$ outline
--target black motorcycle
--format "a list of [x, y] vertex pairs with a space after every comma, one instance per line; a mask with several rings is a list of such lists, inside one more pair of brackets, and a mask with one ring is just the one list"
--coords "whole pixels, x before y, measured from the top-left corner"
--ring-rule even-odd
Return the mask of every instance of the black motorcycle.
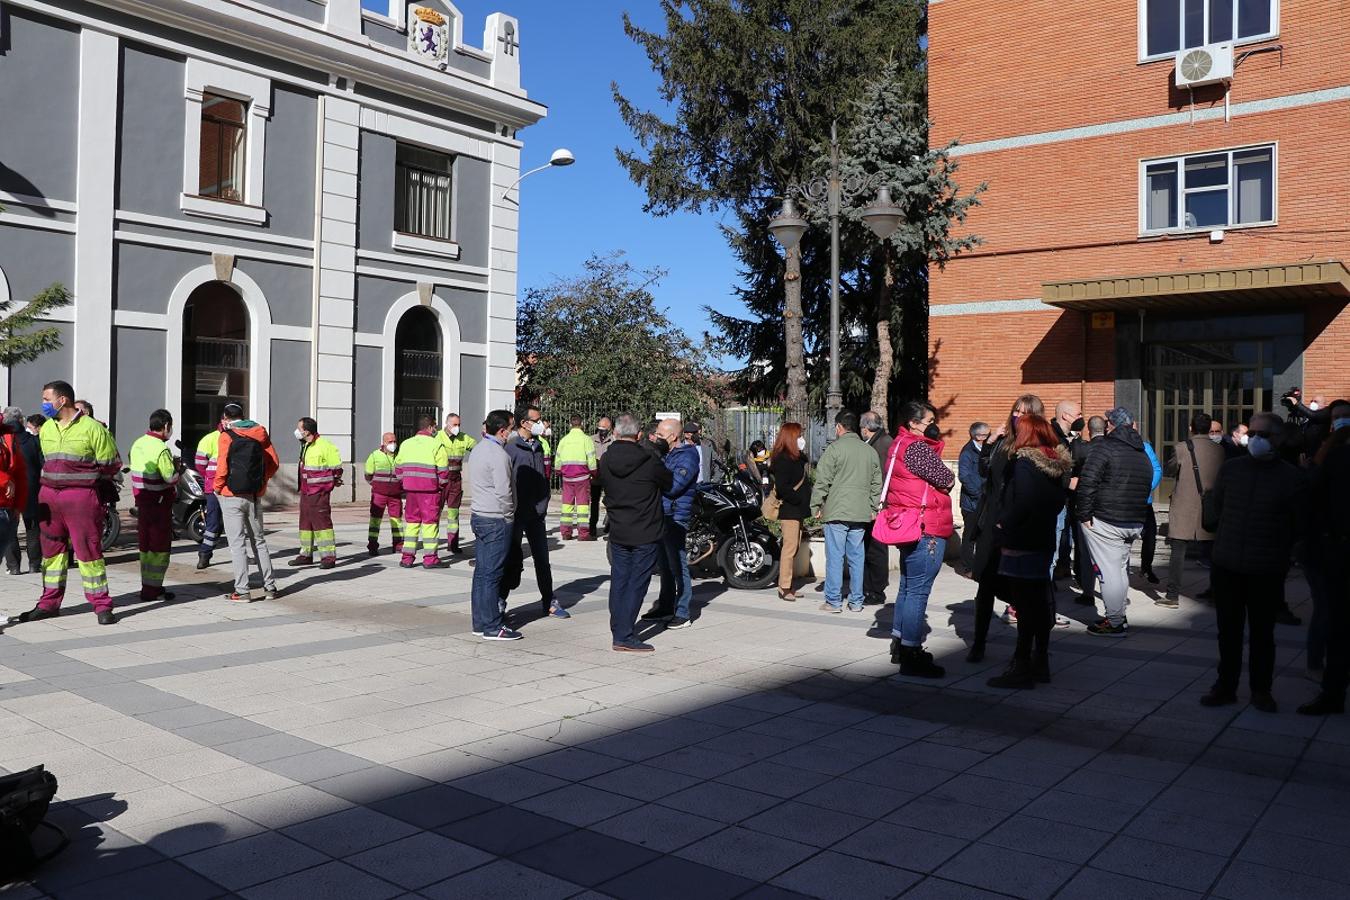
[[760, 590], [772, 584], [777, 577], [779, 564], [779, 542], [761, 519], [762, 494], [760, 487], [746, 471], [736, 466], [734, 460], [714, 460], [714, 471], [723, 475], [721, 480], [702, 483], [696, 487], [693, 517], [688, 525], [686, 548], [691, 574], [715, 574], [720, 571], [729, 587], [744, 590]]

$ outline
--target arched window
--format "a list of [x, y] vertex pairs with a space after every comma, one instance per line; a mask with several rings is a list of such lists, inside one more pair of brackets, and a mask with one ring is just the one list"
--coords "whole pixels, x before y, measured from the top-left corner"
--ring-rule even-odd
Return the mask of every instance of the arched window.
[[401, 440], [415, 433], [417, 419], [422, 414], [432, 415], [439, 423], [442, 415], [443, 352], [440, 325], [434, 312], [424, 306], [414, 306], [402, 315], [397, 326], [395, 338], [394, 405], [394, 430]]

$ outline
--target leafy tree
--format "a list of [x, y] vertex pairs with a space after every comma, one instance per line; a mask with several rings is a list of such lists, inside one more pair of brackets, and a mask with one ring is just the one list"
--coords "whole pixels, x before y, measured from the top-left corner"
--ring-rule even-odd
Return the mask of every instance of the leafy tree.
[[36, 323], [53, 310], [69, 305], [72, 299], [67, 289], [59, 283], [53, 283], [30, 300], [20, 311], [9, 312], [13, 301], [0, 302], [0, 364], [9, 367], [33, 361], [48, 352], [61, 347], [60, 331], [54, 327], [35, 328]]
[[[929, 148], [929, 124], [914, 96], [914, 73], [890, 62], [879, 76], [867, 82], [842, 145], [841, 170], [845, 177], [879, 175], [902, 213], [899, 230], [873, 254], [873, 268], [878, 271], [873, 318], [877, 355], [871, 393], [871, 409], [889, 411], [889, 391], [897, 350], [901, 361], [902, 389], [907, 396], [927, 396], [927, 272], [930, 261], [942, 265], [953, 256], [980, 243], [975, 235], [952, 236], [953, 229], [964, 222], [971, 206], [978, 206], [984, 183], [962, 197], [955, 179], [958, 163], [949, 155], [956, 142], [940, 148]], [[860, 216], [873, 199], [863, 195], [843, 205], [843, 217], [861, 241], [873, 237]], [[822, 172], [828, 168], [828, 147], [822, 145], [816, 168]], [[893, 347], [892, 332], [899, 336], [899, 347]]]
[[[641, 147], [640, 152], [620, 149], [617, 156], [633, 180], [647, 191], [647, 211], [662, 215], [678, 210], [727, 210], [735, 217], [726, 234], [741, 264], [745, 283], [737, 291], [753, 315], [745, 320], [709, 311], [720, 333], [715, 347], [750, 359], [738, 379], [740, 389], [755, 399], [776, 399], [786, 393], [790, 415], [803, 408], [809, 378], [819, 394], [828, 323], [828, 238], [814, 228], [802, 239], [798, 258], [788, 259], [788, 272], [801, 266], [801, 309], [785, 308], [784, 264], [767, 228], [790, 184], [810, 174], [816, 140], [829, 133], [831, 120], [847, 116], [867, 77], [876, 73], [889, 58], [914, 73], [921, 71], [925, 5], [921, 0], [661, 0], [665, 33], [640, 29], [625, 15], [625, 31], [646, 53], [662, 82], [661, 98], [674, 109], [673, 119], [637, 107], [613, 86], [620, 113]], [[866, 257], [856, 244], [842, 248], [851, 276], [844, 290], [848, 296], [866, 290], [872, 276], [847, 262]], [[845, 398], [856, 396], [868, 386], [845, 356]], [[853, 315], [844, 330], [847, 335], [866, 323]], [[922, 92], [921, 74], [914, 89]]]
[[664, 410], [702, 417], [716, 397], [716, 383], [705, 362], [709, 348], [695, 343], [657, 307], [653, 291], [665, 273], [659, 269], [637, 270], [618, 253], [588, 258], [579, 277], [561, 278], [546, 286], [527, 291], [518, 308], [517, 342], [520, 355], [531, 360], [529, 380], [521, 400], [539, 402], [564, 413], [589, 409], [630, 410], [643, 417]]

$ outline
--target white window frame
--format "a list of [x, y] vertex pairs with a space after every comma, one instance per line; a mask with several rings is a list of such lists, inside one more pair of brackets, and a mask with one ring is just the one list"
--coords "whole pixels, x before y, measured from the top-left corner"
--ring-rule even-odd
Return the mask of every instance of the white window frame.
[[[186, 62], [183, 185], [179, 208], [187, 215], [226, 220], [259, 226], [265, 224], [267, 215], [263, 200], [266, 124], [271, 112], [271, 81], [266, 78], [195, 58], [189, 58]], [[200, 195], [200, 169], [202, 100], [205, 93], [228, 96], [246, 103], [245, 148], [246, 159], [244, 201], [238, 203]]]
[[[458, 260], [461, 254], [461, 248], [458, 239], [459, 231], [458, 198], [460, 182], [459, 164], [460, 154], [445, 149], [396, 138], [395, 164], [397, 169], [397, 144], [416, 147], [448, 157], [450, 161], [451, 192], [449, 201], [451, 217], [449, 239], [442, 239], [400, 231], [395, 221], [390, 245], [396, 250], [438, 256]], [[398, 207], [398, 201], [395, 197], [395, 212]]]
[[[1181, 46], [1177, 51], [1148, 55], [1148, 33], [1147, 8], [1148, 0], [1137, 0], [1138, 62], [1142, 64], [1162, 60], [1172, 60], [1180, 50], [1191, 49], [1184, 46], [1184, 21], [1181, 21]], [[1263, 42], [1277, 38], [1280, 33], [1281, 0], [1271, 0], [1271, 12], [1272, 28], [1268, 32], [1244, 38], [1233, 38], [1230, 42], [1234, 47]], [[1209, 20], [1210, 0], [1206, 0], [1205, 7], [1204, 33], [1207, 40], [1209, 33]], [[1179, 21], [1183, 15], [1185, 0], [1177, 0]], [[1236, 22], [1238, 0], [1232, 0]]]
[[[1204, 234], [1216, 230], [1230, 230], [1278, 225], [1278, 161], [1278, 141], [1243, 146], [1199, 151], [1179, 155], [1141, 159], [1138, 166], [1138, 227], [1140, 237], [1153, 237], [1171, 234]], [[1184, 182], [1185, 164], [1189, 158], [1227, 154], [1228, 224], [1189, 227], [1185, 226], [1185, 199], [1187, 192]], [[1250, 151], [1268, 149], [1271, 154], [1271, 208], [1272, 218], [1265, 221], [1233, 223], [1237, 200], [1237, 191], [1234, 182], [1235, 169], [1233, 161], [1234, 155]], [[1176, 211], [1178, 225], [1174, 227], [1149, 229], [1148, 224], [1148, 170], [1150, 166], [1171, 163], [1177, 166]]]

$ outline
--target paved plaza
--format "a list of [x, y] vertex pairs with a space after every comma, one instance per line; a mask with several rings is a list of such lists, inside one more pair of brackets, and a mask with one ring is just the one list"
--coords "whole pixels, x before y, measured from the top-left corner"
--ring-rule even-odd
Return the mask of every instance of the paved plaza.
[[[949, 671], [941, 683], [898, 679], [888, 657], [889, 611], [825, 615], [813, 587], [796, 603], [699, 582], [694, 628], [649, 635], [657, 653], [621, 656], [608, 647], [605, 544], [569, 544], [554, 551], [554, 575], [571, 620], [538, 619], [531, 573], [515, 598], [529, 612], [520, 643], [484, 643], [469, 632], [470, 562], [462, 557], [445, 571], [399, 570], [394, 556], [366, 557], [363, 510], [339, 512], [340, 565], [333, 572], [284, 568], [296, 545], [293, 515], [270, 516], [284, 596], [244, 606], [224, 602], [229, 554], [199, 574], [191, 546], [178, 545], [169, 575], [176, 601], [137, 605], [135, 550], [114, 552], [110, 575], [122, 623], [101, 628], [78, 596], [59, 620], [13, 626], [0, 639], [0, 766], [12, 771], [43, 762], [61, 781], [51, 816], [72, 834], [72, 847], [8, 897], [101, 898], [565, 898], [848, 898], [1108, 897], [1343, 898], [1350, 834], [1350, 720], [1300, 718], [1292, 709], [1316, 691], [1302, 676], [1302, 628], [1279, 627], [1278, 715], [1197, 705], [1213, 678], [1213, 611], [1190, 600], [1168, 612], [1134, 591], [1128, 640], [1089, 637], [1079, 622], [1053, 635], [1054, 684], [1023, 692], [993, 691], [983, 682], [1007, 663], [1013, 630], [996, 621], [986, 663], [964, 663], [974, 584], [944, 570], [930, 606], [931, 648]], [[6, 614], [30, 607], [39, 589], [28, 575], [3, 579]], [[1296, 575], [1289, 586], [1295, 610], [1307, 615], [1304, 584]], [[1060, 608], [1087, 620], [1066, 596]]]

